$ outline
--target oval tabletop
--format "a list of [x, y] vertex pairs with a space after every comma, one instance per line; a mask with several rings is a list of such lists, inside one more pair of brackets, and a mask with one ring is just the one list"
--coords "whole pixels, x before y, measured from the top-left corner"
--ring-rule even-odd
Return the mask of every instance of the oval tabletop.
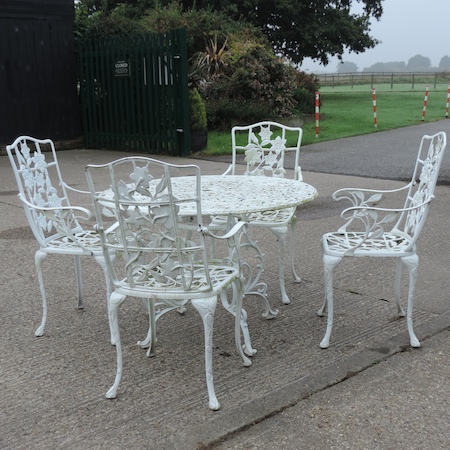
[[[201, 204], [202, 214], [211, 216], [220, 215], [238, 216], [258, 212], [295, 207], [310, 201], [318, 195], [314, 187], [304, 182], [291, 179], [270, 177], [233, 175], [203, 175], [201, 179]], [[194, 197], [196, 184], [196, 177], [171, 177], [173, 195], [180, 200]], [[180, 203], [179, 215], [184, 216], [196, 215], [195, 202]], [[111, 202], [113, 198], [113, 191], [109, 189], [99, 194], [107, 202]], [[138, 203], [141, 198], [144, 202], [147, 198], [136, 192], [133, 196]], [[156, 179], [155, 183], [150, 183], [150, 189], [158, 184]]]
[[[206, 175], [201, 177], [201, 206], [203, 215], [241, 215], [256, 212], [293, 207], [309, 202], [317, 196], [317, 192], [314, 187], [306, 183], [292, 179], [268, 177], [221, 175]], [[172, 178], [172, 183], [174, 195], [188, 195], [195, 190], [195, 179], [192, 177]], [[191, 213], [189, 204], [183, 204], [179, 214], [186, 215]]]

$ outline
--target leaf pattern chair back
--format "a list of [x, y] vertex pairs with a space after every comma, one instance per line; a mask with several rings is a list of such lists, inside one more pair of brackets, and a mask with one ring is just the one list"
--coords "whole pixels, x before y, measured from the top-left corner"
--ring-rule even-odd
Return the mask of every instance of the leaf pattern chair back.
[[[434, 197], [434, 193], [441, 164], [446, 141], [445, 134], [442, 132], [431, 136], [425, 135], [422, 138], [408, 194], [403, 208], [410, 208], [421, 204]], [[412, 237], [418, 235], [423, 227], [429, 209], [428, 204], [423, 207], [415, 210], [405, 212], [400, 218], [396, 226]]]
[[[236, 155], [239, 151], [243, 151], [245, 155], [244, 160], [246, 164], [246, 169], [243, 175], [258, 176], [267, 176], [284, 178], [286, 175], [286, 156], [288, 152], [295, 152], [294, 159], [294, 178], [301, 180], [301, 170], [299, 164], [299, 157], [302, 135], [302, 129], [298, 127], [290, 127], [279, 123], [266, 121], [246, 126], [237, 126], [232, 128], [232, 137], [233, 159], [232, 165], [233, 174], [235, 174]], [[239, 135], [246, 135], [246, 143], [242, 142], [245, 138]]]
[[[62, 207], [70, 207], [70, 203], [58, 164], [54, 143], [50, 139], [40, 140], [27, 136], [23, 136], [15, 142], [14, 147], [9, 149], [10, 157], [19, 190], [19, 195], [29, 203], [40, 208], [51, 207], [55, 208]], [[82, 229], [73, 213], [66, 210], [60, 213], [65, 217], [58, 217], [58, 214], [45, 214], [41, 211], [28, 207], [24, 204], [26, 215], [33, 233], [41, 246], [46, 248], [48, 238], [55, 234], [68, 234], [60, 228], [70, 226], [72, 233]]]
[[[200, 172], [197, 166], [178, 166], [143, 157], [132, 157], [115, 161], [109, 165], [110, 179], [110, 186], [113, 192], [113, 204], [107, 204], [101, 196], [94, 198], [97, 220], [102, 231], [104, 217], [115, 216], [119, 224], [115, 234], [116, 238], [108, 240], [103, 236], [106, 246], [123, 255], [124, 268], [109, 259], [108, 263], [116, 281], [125, 277], [130, 287], [135, 288], [141, 286], [147, 289], [179, 291], [200, 290], [211, 290], [211, 283], [203, 233], [199, 232], [202, 221], [200, 202]], [[196, 186], [194, 197], [185, 197], [179, 192], [176, 197], [172, 191], [171, 176], [192, 176], [196, 178]], [[181, 202], [190, 202], [195, 204], [197, 213], [194, 217], [183, 218], [178, 215]], [[199, 270], [205, 276], [199, 277]]]

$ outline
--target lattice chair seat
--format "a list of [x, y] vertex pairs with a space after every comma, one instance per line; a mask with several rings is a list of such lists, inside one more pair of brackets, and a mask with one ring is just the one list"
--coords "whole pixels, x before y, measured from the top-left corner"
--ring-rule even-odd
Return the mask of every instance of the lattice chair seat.
[[84, 248], [89, 249], [89, 252], [96, 251], [102, 251], [100, 238], [97, 231], [93, 230], [85, 230], [78, 232], [73, 230], [72, 236], [63, 236], [59, 238], [54, 237], [48, 244], [51, 247], [58, 248], [62, 247], [71, 248]]
[[[411, 182], [397, 190], [341, 189], [332, 194], [335, 200], [348, 200], [352, 206], [344, 210], [340, 215], [346, 222], [337, 232], [327, 233], [323, 236], [322, 241], [325, 282], [325, 301], [317, 313], [321, 316], [328, 310], [326, 334], [320, 344], [323, 349], [328, 347], [332, 329], [334, 305], [333, 294], [333, 276], [334, 270], [344, 257], [391, 257], [396, 258], [395, 296], [399, 316], [406, 316], [411, 346], [419, 347], [420, 343], [414, 332], [412, 320], [414, 288], [418, 269], [418, 260], [416, 242], [423, 227], [432, 201], [440, 167], [446, 146], [446, 134], [441, 132], [431, 136], [426, 135], [422, 138]], [[406, 315], [401, 303], [401, 273], [402, 263], [407, 267], [409, 274], [409, 287]], [[396, 194], [406, 192], [406, 198], [402, 208], [385, 208], [379, 206], [380, 202], [392, 194]]]
[[323, 236], [323, 247], [327, 249], [327, 254], [333, 255], [334, 254], [338, 255], [351, 253], [355, 256], [381, 256], [385, 253], [398, 253], [404, 254], [411, 245], [411, 237], [387, 231], [378, 237], [367, 237], [365, 233], [361, 232], [335, 233], [328, 233]]
[[[39, 247], [35, 255], [35, 261], [43, 305], [42, 322], [35, 332], [36, 336], [42, 336], [47, 318], [47, 300], [43, 278], [42, 263], [49, 253], [58, 254], [73, 255], [75, 259], [76, 275], [78, 291], [78, 308], [83, 308], [83, 302], [81, 268], [80, 256], [94, 256], [104, 271], [105, 267], [101, 242], [98, 234], [94, 229], [83, 228], [82, 223], [91, 220], [92, 214], [88, 209], [78, 206], [72, 206], [69, 199], [68, 191], [74, 191], [78, 193], [91, 194], [73, 188], [64, 182], [58, 164], [54, 143], [50, 139], [41, 140], [26, 136], [20, 136], [12, 144], [5, 147], [13, 169], [19, 192], [18, 196], [22, 203], [30, 227], [38, 243]], [[109, 292], [109, 283], [107, 278], [107, 290]]]
[[[132, 273], [133, 281], [133, 289], [143, 289], [141, 290], [152, 289], [157, 293], [159, 291], [166, 294], [168, 289], [175, 294], [179, 293], [185, 296], [184, 278], [180, 275], [173, 277], [168, 277], [164, 275], [164, 269], [161, 267], [156, 267], [153, 265], [143, 265], [138, 268]], [[231, 277], [238, 275], [234, 267], [220, 266], [212, 266], [208, 267], [208, 273], [203, 265], [193, 263], [191, 268], [190, 279], [189, 281], [191, 289], [200, 292], [206, 291], [210, 293], [210, 284], [207, 279], [211, 276], [211, 281], [214, 285], [214, 289], [220, 290], [226, 287]], [[121, 281], [126, 284], [126, 278]]]
[[[246, 126], [234, 126], [231, 131], [232, 143], [232, 162], [225, 174], [238, 175], [237, 155], [240, 151], [245, 153], [245, 166], [243, 176], [265, 176], [282, 178], [286, 177], [285, 158], [287, 153], [294, 152], [294, 179], [302, 181], [302, 175], [299, 160], [301, 142], [303, 130], [298, 127], [289, 127], [275, 122], [265, 121]], [[296, 230], [296, 208], [288, 208], [280, 210], [271, 210], [251, 214], [243, 218], [252, 227], [269, 227], [279, 241], [279, 277], [282, 302], [288, 304], [290, 300], [286, 292], [284, 277], [286, 238], [289, 230], [291, 230], [290, 257], [290, 265], [295, 281], [300, 282], [301, 280], [295, 269], [294, 262]], [[213, 217], [209, 228], [218, 229], [226, 224], [226, 218], [220, 217]], [[245, 142], [239, 142], [245, 134]], [[288, 140], [292, 141], [293, 145], [288, 145]]]
[[252, 213], [246, 218], [252, 225], [267, 226], [271, 227], [278, 223], [279, 224], [283, 224], [290, 223], [294, 216], [296, 211], [295, 207], [278, 210], [271, 210], [259, 212]]
[[[202, 224], [200, 168], [193, 165], [180, 166], [142, 157], [129, 157], [98, 166], [89, 165], [86, 169], [87, 180], [92, 194], [107, 269], [114, 287], [109, 304], [109, 314], [113, 338], [117, 353], [117, 368], [115, 381], [105, 396], [115, 398], [122, 374], [122, 348], [118, 319], [118, 308], [129, 297], [145, 299], [149, 317], [149, 326], [147, 336], [137, 344], [148, 349], [147, 356], [155, 356], [156, 328], [157, 320], [169, 311], [178, 310], [190, 302], [199, 313], [203, 321], [205, 341], [205, 369], [210, 408], [214, 410], [221, 408], [214, 390], [212, 363], [212, 341], [214, 314], [218, 297], [225, 309], [235, 317], [234, 338], [237, 351], [247, 367], [252, 361], [247, 357], [256, 353], [251, 345], [246, 318], [246, 312], [242, 309], [243, 283], [238, 249], [242, 233], [247, 226], [243, 221], [235, 223], [222, 237], [215, 236]], [[176, 198], [172, 191], [172, 180], [173, 176], [189, 176], [195, 179], [195, 193], [186, 193], [186, 198]], [[227, 244], [228, 252], [223, 261], [209, 260], [205, 242], [205, 236], [221, 240]], [[104, 235], [104, 217], [114, 217], [118, 222], [118, 227], [114, 235]], [[183, 201], [194, 204], [196, 213], [183, 218], [180, 213]], [[112, 189], [112, 196], [104, 195], [104, 188]], [[107, 178], [107, 185], [99, 186]], [[109, 256], [113, 253], [118, 256], [114, 259]], [[241, 332], [245, 341], [241, 345]]]

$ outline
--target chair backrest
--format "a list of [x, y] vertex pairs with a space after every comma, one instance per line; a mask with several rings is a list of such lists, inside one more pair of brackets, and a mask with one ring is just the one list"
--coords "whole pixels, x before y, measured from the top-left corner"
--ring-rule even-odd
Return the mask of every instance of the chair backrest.
[[[120, 288], [125, 282], [127, 288], [163, 293], [170, 291], [172, 295], [182, 295], [188, 291], [211, 291], [211, 282], [204, 236], [200, 231], [202, 222], [200, 199], [200, 168], [194, 165], [175, 165], [144, 157], [127, 157], [102, 165], [88, 165], [86, 169], [87, 180], [92, 196], [107, 269], [115, 286]], [[195, 189], [192, 193], [173, 193], [171, 180], [173, 176], [186, 176], [195, 178]], [[196, 214], [192, 217], [182, 218], [179, 214], [180, 206], [184, 201], [195, 205]], [[118, 227], [113, 235], [105, 236], [105, 217], [112, 217], [118, 221]], [[110, 252], [123, 255], [124, 264], [120, 264], [119, 258], [111, 259]], [[198, 275], [199, 268], [203, 268], [204, 278], [194, 276], [195, 271]], [[110, 194], [106, 195], [102, 190], [106, 185], [110, 185]]]
[[232, 138], [232, 155], [231, 174], [236, 174], [236, 156], [239, 150], [244, 151], [246, 166], [245, 175], [262, 176], [284, 177], [286, 173], [285, 162], [286, 152], [295, 152], [294, 161], [294, 178], [300, 180], [302, 179], [299, 163], [300, 149], [303, 130], [299, 127], [290, 127], [275, 122], [265, 121], [245, 126], [237, 126], [233, 127], [231, 132]]
[[[55, 208], [71, 206], [61, 174], [58, 163], [54, 143], [49, 139], [41, 140], [27, 136], [20, 136], [10, 145], [6, 147], [7, 153], [13, 169], [19, 192], [19, 197], [22, 201], [29, 224], [41, 247], [46, 247], [49, 240], [59, 235], [57, 223], [39, 208], [51, 207]], [[76, 218], [70, 211], [66, 211], [64, 221], [71, 224], [72, 231], [82, 230]]]
[[[401, 215], [394, 229], [399, 230], [408, 235], [412, 238], [411, 244], [414, 244], [425, 222], [430, 205], [430, 201], [434, 199], [434, 193], [439, 173], [447, 142], [445, 132], [440, 132], [433, 135], [424, 135], [421, 140], [412, 178], [409, 187], [404, 206], [405, 211]], [[422, 204], [425, 205], [420, 208], [410, 209]]]

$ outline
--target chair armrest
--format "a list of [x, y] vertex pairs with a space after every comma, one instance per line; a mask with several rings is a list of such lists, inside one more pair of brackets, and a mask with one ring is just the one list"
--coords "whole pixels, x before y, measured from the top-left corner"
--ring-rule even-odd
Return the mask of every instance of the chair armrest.
[[233, 172], [233, 166], [232, 163], [222, 175], [226, 175], [234, 173]]
[[204, 236], [208, 236], [214, 239], [227, 240], [228, 251], [229, 253], [227, 257], [223, 261], [228, 265], [232, 265], [239, 270], [242, 276], [241, 260], [239, 255], [240, 251], [241, 243], [241, 239], [243, 235], [246, 231], [248, 226], [248, 223], [244, 221], [237, 221], [234, 225], [227, 233], [221, 236], [213, 234], [209, 231], [207, 227], [202, 227], [200, 226], [199, 230]]
[[65, 188], [71, 191], [82, 194], [91, 195], [90, 191], [86, 191], [77, 189], [69, 185], [65, 182], [63, 182]]
[[349, 200], [353, 206], [360, 206], [367, 207], [373, 204], [378, 202], [382, 199], [384, 195], [388, 194], [392, 194], [402, 192], [410, 187], [411, 183], [397, 189], [381, 190], [358, 188], [345, 188], [337, 190], [333, 193], [332, 198], [337, 201], [344, 200]]
[[227, 233], [221, 236], [211, 233], [207, 227], [201, 227], [199, 231], [203, 233], [206, 237], [207, 236], [211, 237], [215, 239], [225, 240], [235, 236], [236, 234], [242, 230], [247, 228], [248, 223], [244, 221], [238, 221]]
[[[22, 194], [18, 194], [19, 199], [29, 208], [33, 210], [39, 211], [46, 215], [48, 214], [52, 215], [56, 215], [56, 213], [66, 212], [70, 212], [74, 214], [75, 218], [78, 220], [86, 221], [90, 220], [93, 216], [91, 212], [86, 208], [78, 206], [74, 207], [75, 206], [68, 206], [50, 207], [48, 206], [44, 207], [40, 207], [31, 203], [24, 198]], [[78, 216], [74, 213], [77, 212], [82, 215]]]
[[295, 169], [294, 179], [299, 181], [303, 181], [303, 178], [302, 169], [300, 165], [298, 165]]
[[[347, 222], [338, 229], [338, 233], [347, 233], [350, 226], [356, 224], [361, 224], [365, 235], [358, 247], [364, 243], [369, 238], [374, 239], [380, 237], [384, 232], [384, 228], [385, 224], [391, 223], [397, 220], [396, 224], [392, 228], [400, 232], [399, 225], [404, 214], [416, 211], [420, 212], [414, 216], [410, 216], [414, 220], [418, 220], [421, 216], [420, 211], [428, 205], [435, 197], [431, 195], [428, 199], [421, 203], [407, 208], [389, 208], [371, 207], [366, 205], [349, 207], [342, 211], [341, 216]], [[408, 224], [407, 229], [414, 224]]]

